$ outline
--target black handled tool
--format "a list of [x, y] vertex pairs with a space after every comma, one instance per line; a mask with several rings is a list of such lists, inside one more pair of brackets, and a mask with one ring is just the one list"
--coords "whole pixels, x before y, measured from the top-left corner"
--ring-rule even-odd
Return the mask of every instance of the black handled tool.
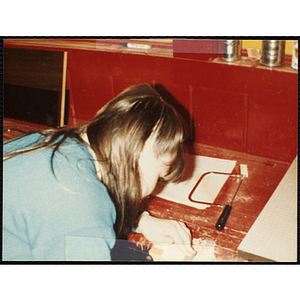
[[224, 209], [215, 226], [217, 230], [223, 230], [226, 224], [228, 218], [230, 214], [232, 208], [231, 203], [230, 205], [226, 205]]
[[228, 218], [230, 214], [232, 207], [233, 200], [234, 200], [237, 194], [243, 180], [244, 180], [245, 176], [246, 175], [242, 175], [239, 185], [232, 199], [230, 204], [226, 205], [224, 209], [215, 226], [217, 230], [223, 230], [226, 224]]
[[[243, 168], [243, 172], [241, 169], [241, 174], [232, 174], [220, 172], [212, 171], [207, 172], [201, 175], [201, 176], [191, 191], [188, 196], [188, 199], [192, 202], [208, 205], [223, 207], [225, 206], [225, 207], [215, 226], [217, 230], [223, 230], [226, 224], [226, 223], [231, 211], [233, 201], [236, 196], [239, 189], [245, 177], [249, 177], [248, 176], [247, 166]], [[226, 204], [220, 204], [210, 203], [198, 200], [192, 199], [192, 196], [198, 186], [202, 180], [205, 176], [210, 175], [208, 174], [226, 175], [228, 176], [240, 178], [240, 181], [235, 193], [230, 203], [231, 204], [224, 205]], [[242, 170], [242, 166], [241, 164], [241, 168]]]

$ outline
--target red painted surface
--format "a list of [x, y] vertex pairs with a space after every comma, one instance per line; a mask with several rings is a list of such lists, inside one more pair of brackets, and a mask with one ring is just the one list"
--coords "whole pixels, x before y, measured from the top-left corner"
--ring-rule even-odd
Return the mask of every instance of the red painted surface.
[[193, 104], [195, 133], [195, 140], [205, 144], [211, 145], [224, 148], [227, 148], [230, 142], [230, 149], [243, 152], [245, 151], [244, 140], [245, 123], [246, 119], [245, 112], [245, 104], [244, 102], [245, 94], [239, 93], [232, 91], [226, 91], [217, 89], [212, 89], [200, 87], [195, 87], [193, 90]]
[[193, 137], [195, 142], [256, 155], [279, 160], [291, 162], [297, 153], [297, 130], [298, 78], [297, 74], [265, 68], [253, 67], [246, 67], [212, 62], [203, 58], [174, 58], [122, 53], [56, 48], [56, 50], [64, 50], [68, 51], [67, 80], [67, 87], [70, 91], [70, 117], [86, 120], [91, 120], [99, 108], [128, 86], [145, 82], [151, 84], [157, 84], [159, 91], [178, 107], [187, 121], [194, 130]]
[[107, 65], [99, 57], [97, 52], [80, 50], [71, 50], [68, 54], [68, 83], [71, 93], [71, 98], [70, 102], [72, 107], [70, 113], [71, 116], [79, 119], [92, 120], [98, 110], [113, 97], [113, 89], [111, 77], [107, 71]]

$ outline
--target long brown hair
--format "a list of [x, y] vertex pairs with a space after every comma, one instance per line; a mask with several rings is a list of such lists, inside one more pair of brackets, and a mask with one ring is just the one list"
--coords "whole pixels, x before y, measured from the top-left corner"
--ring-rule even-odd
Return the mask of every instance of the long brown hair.
[[101, 109], [97, 114], [93, 122], [88, 125], [87, 132], [91, 147], [96, 154], [98, 160], [103, 167], [101, 180], [108, 188], [108, 189], [117, 209], [117, 214], [116, 233], [128, 233], [132, 228], [138, 209], [141, 198], [140, 181], [138, 165], [139, 156], [146, 141], [153, 132], [156, 135], [155, 150], [157, 157], [166, 152], [173, 154], [177, 153], [174, 164], [170, 168], [169, 180], [179, 179], [183, 171], [184, 164], [183, 157], [182, 145], [184, 134], [184, 129], [179, 117], [173, 108], [166, 103], [147, 83], [142, 85], [131, 87], [120, 94]]
[[138, 161], [140, 153], [146, 141], [152, 133], [156, 136], [154, 151], [157, 157], [167, 152], [176, 155], [166, 180], [176, 180], [181, 177], [184, 167], [184, 161], [182, 145], [184, 138], [185, 130], [180, 117], [172, 107], [166, 103], [154, 89], [147, 84], [142, 84], [127, 89], [100, 109], [91, 123], [77, 128], [44, 131], [40, 142], [27, 149], [7, 154], [5, 158], [9, 158], [27, 152], [50, 147], [54, 149], [51, 160], [62, 143], [69, 137], [83, 143], [82, 134], [87, 133], [89, 144], [95, 154], [101, 170], [97, 175], [101, 182], [105, 185], [116, 208], [117, 214], [117, 220], [115, 226], [116, 237], [123, 237], [130, 232], [134, 225], [141, 199], [141, 190]]

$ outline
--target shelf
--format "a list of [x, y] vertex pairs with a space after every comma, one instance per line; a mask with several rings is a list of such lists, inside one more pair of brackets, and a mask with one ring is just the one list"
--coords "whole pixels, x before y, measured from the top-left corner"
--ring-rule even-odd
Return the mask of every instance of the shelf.
[[259, 60], [250, 58], [248, 57], [243, 57], [239, 60], [230, 62], [224, 60], [219, 57], [213, 60], [213, 63], [217, 63], [225, 65], [239, 66], [244, 67], [255, 68], [265, 70], [269, 70], [281, 72], [286, 72], [291, 73], [298, 74], [298, 70], [292, 68], [290, 62], [285, 61], [283, 65], [278, 67], [272, 67], [264, 66], [260, 64]]
[[[4, 39], [4, 47], [10, 46], [25, 47], [38, 47], [54, 49], [65, 49], [85, 50], [94, 51], [113, 52], [135, 54], [154, 56], [163, 57], [173, 57], [173, 47], [172, 40], [166, 39], [167, 40], [159, 39]], [[122, 43], [135, 43], [133, 44], [151, 45], [151, 49], [139, 49], [129, 48], [119, 45]]]

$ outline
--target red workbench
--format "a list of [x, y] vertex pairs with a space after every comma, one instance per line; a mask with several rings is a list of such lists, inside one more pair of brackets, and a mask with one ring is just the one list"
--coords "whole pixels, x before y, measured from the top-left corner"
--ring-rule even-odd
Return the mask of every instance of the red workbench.
[[[176, 203], [156, 197], [153, 197], [142, 202], [141, 208], [149, 211], [151, 215], [162, 218], [179, 220], [185, 223], [192, 231], [193, 238], [197, 239], [214, 241], [214, 249], [215, 261], [228, 261], [232, 262], [245, 260], [237, 256], [237, 248], [269, 199], [290, 165], [290, 163], [279, 161], [216, 147], [198, 144], [186, 144], [186, 151], [191, 154], [200, 155], [237, 161], [236, 166], [232, 172], [239, 173], [239, 164], [247, 164], [248, 168], [249, 177], [244, 180], [234, 201], [232, 206], [232, 210], [224, 230], [220, 231], [215, 229], [215, 225], [223, 209], [222, 207], [210, 206], [202, 210]], [[3, 139], [4, 141], [21, 135], [18, 131], [10, 130], [9, 132], [5, 129], [12, 128], [24, 131], [46, 129], [46, 126], [38, 125], [11, 119], [4, 118], [3, 128], [4, 130]], [[153, 245], [144, 239], [143, 234], [132, 233], [128, 238], [133, 244], [133, 248], [140, 250], [146, 254]], [[219, 194], [215, 200], [215, 203], [222, 203], [230, 201], [232, 194], [232, 190], [227, 181]], [[76, 120], [70, 119], [68, 127], [72, 127], [82, 125], [85, 121]]]
[[[224, 208], [215, 206], [208, 206], [204, 210], [180, 204], [156, 197], [144, 201], [141, 208], [146, 209], [152, 216], [169, 219], [173, 219], [184, 222], [188, 226], [192, 232], [193, 238], [214, 243], [214, 261], [224, 261], [229, 262], [246, 261], [237, 255], [237, 248], [269, 199], [289, 167], [289, 163], [278, 161], [224, 149], [203, 145], [189, 144], [186, 151], [192, 154], [237, 161], [233, 173], [239, 174], [239, 164], [247, 164], [248, 168], [249, 177], [244, 180], [233, 203], [231, 212], [224, 230], [220, 231], [216, 230], [215, 225]], [[227, 179], [227, 181], [218, 195], [214, 203], [229, 203], [233, 194], [232, 185]], [[129, 236], [136, 244], [141, 245], [144, 251], [151, 248], [152, 244], [146, 241], [141, 234], [133, 234]]]

